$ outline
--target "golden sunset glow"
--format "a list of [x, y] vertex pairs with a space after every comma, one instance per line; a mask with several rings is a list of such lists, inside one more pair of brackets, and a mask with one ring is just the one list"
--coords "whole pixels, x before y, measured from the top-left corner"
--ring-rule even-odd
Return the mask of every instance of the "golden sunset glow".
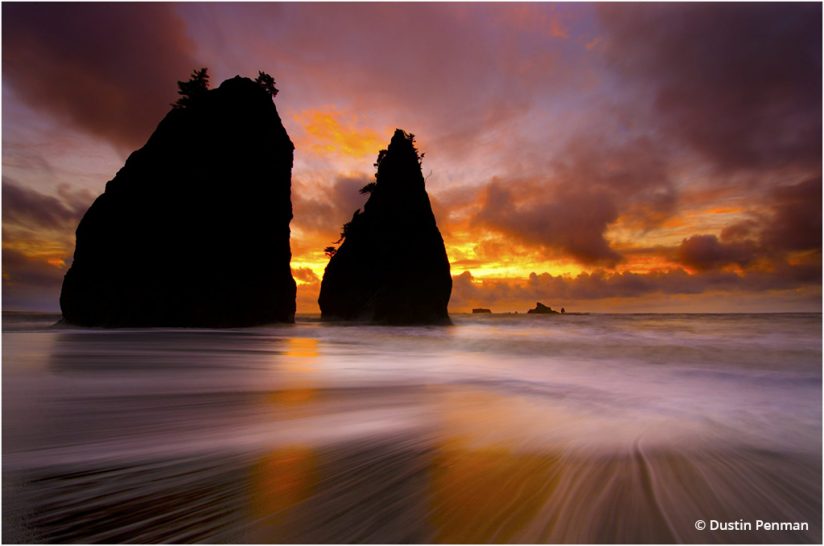
[[335, 110], [311, 110], [294, 115], [295, 121], [299, 123], [306, 134], [306, 139], [298, 143], [318, 154], [325, 154], [342, 155], [359, 158], [376, 156], [378, 151], [386, 145], [378, 132], [368, 127], [359, 127], [356, 116], [344, 114]]
[[44, 263], [50, 266], [59, 268], [65, 266], [65, 257], [71, 254], [72, 248], [63, 241], [46, 240], [42, 239], [32, 240], [19, 239], [19, 240], [5, 242], [3, 248], [10, 251], [19, 253], [24, 256]]
[[[639, 17], [624, 16], [639, 9], [666, 29], [671, 17], [657, 8], [614, 9], [608, 5], [560, 4], [389, 6], [247, 6], [182, 4], [156, 7], [143, 42], [160, 44], [164, 56], [132, 77], [108, 68], [134, 59], [131, 43], [117, 41], [77, 62], [73, 49], [84, 31], [23, 23], [10, 26], [8, 52], [27, 51], [26, 63], [9, 54], [4, 82], [4, 281], [15, 289], [4, 294], [10, 306], [56, 309], [62, 275], [71, 263], [77, 222], [131, 152], [143, 145], [175, 98], [175, 81], [207, 62], [214, 84], [237, 74], [254, 76], [261, 68], [273, 73], [280, 91], [274, 101], [295, 148], [292, 182], [291, 267], [298, 289], [298, 313], [318, 313], [316, 298], [328, 259], [323, 250], [340, 240], [341, 228], [367, 199], [358, 190], [374, 180], [374, 161], [397, 127], [416, 134], [427, 189], [450, 260], [454, 283], [450, 311], [467, 312], [475, 305], [514, 312], [543, 299], [578, 310], [607, 310], [619, 300], [622, 309], [704, 309], [702, 301], [739, 301], [746, 309], [819, 309], [821, 232], [820, 81], [815, 72], [779, 60], [808, 58], [807, 44], [792, 32], [762, 52], [760, 42], [716, 33], [704, 44], [686, 38], [705, 34], [707, 19], [697, 14], [690, 24], [646, 39]], [[101, 15], [97, 30], [124, 23], [117, 10]], [[212, 23], [234, 39], [221, 45], [201, 38], [212, 35]], [[55, 74], [79, 86], [53, 87]], [[338, 21], [334, 31], [309, 21]], [[759, 82], [741, 86], [755, 73]], [[678, 61], [684, 53], [696, 63]]]

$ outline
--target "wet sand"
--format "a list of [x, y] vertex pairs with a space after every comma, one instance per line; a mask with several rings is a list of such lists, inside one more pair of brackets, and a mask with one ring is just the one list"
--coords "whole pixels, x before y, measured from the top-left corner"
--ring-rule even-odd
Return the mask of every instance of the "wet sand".
[[[513, 453], [503, 448], [469, 449], [458, 446], [423, 447], [403, 438], [311, 448], [288, 446], [260, 455], [150, 459], [138, 464], [76, 464], [5, 476], [4, 542], [93, 543], [213, 542], [224, 543], [323, 543], [332, 542], [405, 543], [572, 542], [577, 543], [674, 542], [763, 543], [820, 542], [820, 487], [810, 486], [820, 475], [817, 461], [765, 453], [717, 453], [698, 456], [642, 452], [607, 456], [561, 453]], [[810, 521], [809, 531], [697, 531], [695, 520], [754, 520]]]
[[[407, 543], [595, 542], [814, 543], [821, 541], [820, 316], [788, 320], [784, 337], [762, 338], [762, 345], [745, 349], [752, 329], [780, 330], [774, 321], [699, 323], [680, 318], [665, 328], [660, 321], [565, 316], [564, 332], [547, 323], [458, 319], [453, 329], [338, 328], [309, 323], [286, 327], [224, 331], [137, 330], [111, 331], [24, 327], [4, 333], [3, 541], [8, 542]], [[695, 529], [698, 520], [808, 522], [807, 531], [716, 531]]]

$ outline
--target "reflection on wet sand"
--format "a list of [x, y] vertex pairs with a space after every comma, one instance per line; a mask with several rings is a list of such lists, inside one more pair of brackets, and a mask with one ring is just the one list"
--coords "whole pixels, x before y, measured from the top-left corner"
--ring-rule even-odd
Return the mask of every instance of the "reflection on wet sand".
[[286, 350], [283, 358], [278, 363], [283, 371], [283, 375], [289, 378], [289, 388], [276, 391], [272, 395], [275, 406], [283, 406], [298, 407], [310, 401], [317, 396], [318, 392], [312, 380], [314, 370], [312, 361], [318, 357], [318, 340], [311, 338], [287, 338], [286, 343]]
[[[251, 476], [249, 488], [249, 499], [252, 525], [246, 538], [252, 543], [267, 542], [290, 543], [295, 529], [300, 526], [296, 519], [295, 509], [313, 496], [317, 464], [314, 450], [310, 444], [292, 444], [275, 449], [251, 465]], [[317, 392], [312, 382], [312, 360], [318, 358], [317, 340], [310, 338], [290, 338], [286, 340], [287, 348], [282, 366], [291, 376], [291, 388], [273, 392], [268, 400], [276, 407], [301, 408], [316, 398]]]
[[[770, 454], [748, 454], [745, 461], [723, 454], [696, 460], [678, 455], [603, 457], [508, 453], [503, 450], [430, 449], [403, 445], [400, 438], [397, 443], [329, 446], [321, 449], [285, 448], [257, 458], [206, 458], [145, 462], [135, 465], [58, 468], [25, 476], [27, 495], [5, 499], [12, 504], [24, 499], [29, 508], [18, 528], [7, 527], [9, 542], [27, 536], [37, 542], [240, 542], [245, 543], [406, 542], [484, 543], [489, 542], [815, 542], [820, 534], [820, 497], [809, 491], [809, 481], [817, 475], [815, 460], [774, 460]], [[761, 519], [811, 522], [807, 532], [697, 532], [692, 525], [699, 518], [728, 521]]]
[[[406, 543], [569, 542], [819, 542], [821, 535], [820, 437], [814, 428], [789, 429], [795, 442], [769, 444], [689, 413], [634, 390], [625, 397], [617, 384], [601, 391], [593, 379], [576, 391], [572, 375], [543, 382], [532, 380], [533, 368], [509, 366], [504, 381], [465, 371], [477, 357], [452, 359], [445, 379], [431, 372], [427, 381], [383, 371], [404, 355], [387, 349], [370, 354], [345, 342], [283, 329], [276, 332], [63, 332], [47, 336], [48, 366], [27, 336], [20, 348], [13, 337], [3, 347], [23, 369], [4, 379], [4, 415], [17, 417], [16, 427], [4, 427], [4, 538], [6, 542]], [[807, 531], [729, 532], [694, 529], [695, 520], [808, 521]]]
[[[767, 542], [816, 542], [820, 532], [820, 488], [811, 485], [821, 472], [814, 458], [782, 459], [768, 453], [720, 453], [695, 457], [673, 453], [609, 455], [561, 454], [515, 454], [500, 450], [449, 450], [440, 452], [435, 459], [432, 520], [437, 542], [458, 543], [513, 542], [517, 543], [570, 542], [574, 543]], [[758, 519], [810, 522], [810, 531], [758, 532], [697, 531], [694, 527], [696, 519], [730, 521], [741, 519], [754, 522]]]
[[[431, 509], [432, 541], [446, 543], [552, 543], [789, 542], [815, 542], [821, 533], [821, 466], [815, 455], [790, 455], [752, 449], [734, 450], [719, 444], [715, 449], [686, 445], [678, 451], [646, 444], [641, 437], [621, 447], [606, 449], [597, 439], [577, 444], [539, 447], [530, 442], [530, 432], [544, 426], [558, 426], [572, 416], [554, 414], [545, 407], [516, 409], [524, 401], [484, 390], [465, 388], [451, 390], [440, 395], [440, 439], [431, 462]], [[694, 529], [696, 519], [731, 521], [748, 520], [809, 521], [809, 531], [725, 533]]]
[[317, 479], [317, 462], [313, 448], [306, 446], [294, 446], [275, 450], [252, 464], [249, 491], [249, 501], [251, 509], [251, 524], [248, 538], [251, 543], [268, 542], [290, 543], [300, 523], [296, 519], [296, 508], [311, 499]]
[[[264, 454], [155, 460], [116, 465], [78, 465], [27, 474], [24, 498], [29, 508], [24, 527], [39, 542], [242, 542], [246, 543], [405, 542], [476, 543], [501, 542], [815, 542], [820, 534], [820, 469], [816, 459], [753, 451], [696, 453], [664, 451], [646, 452], [639, 443], [620, 454], [578, 449], [536, 451], [491, 440], [512, 431], [496, 431], [513, 416], [490, 416], [507, 401], [495, 394], [465, 388], [459, 392], [431, 391], [443, 418], [431, 432], [414, 437], [363, 438], [359, 441], [317, 445], [294, 443], [280, 446]], [[694, 530], [695, 519], [810, 521], [810, 531], [724, 533]], [[294, 393], [267, 397], [266, 404], [293, 408], [313, 404], [310, 383], [297, 381]], [[489, 416], [485, 434], [476, 434], [467, 426], [470, 413]]]

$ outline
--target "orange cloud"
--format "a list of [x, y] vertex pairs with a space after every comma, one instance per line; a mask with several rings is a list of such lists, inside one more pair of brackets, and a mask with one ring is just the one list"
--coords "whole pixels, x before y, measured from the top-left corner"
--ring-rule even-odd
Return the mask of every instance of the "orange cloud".
[[311, 268], [304, 267], [292, 268], [292, 274], [295, 279], [298, 283], [305, 284], [310, 284], [320, 282], [318, 276]]
[[358, 127], [359, 123], [357, 117], [352, 115], [347, 115], [333, 109], [331, 110], [307, 110], [293, 116], [294, 120], [299, 123], [306, 135], [305, 142], [298, 142], [303, 147], [308, 148], [320, 154], [335, 154], [352, 157], [376, 156], [379, 150], [385, 146], [386, 139], [381, 137], [376, 130], [366, 127]]
[[666, 312], [688, 310], [714, 311], [733, 308], [765, 308], [782, 309], [782, 305], [814, 311], [820, 310], [820, 262], [754, 271], [715, 270], [691, 273], [683, 268], [651, 270], [645, 273], [611, 272], [601, 269], [577, 275], [530, 274], [527, 278], [493, 279], [476, 279], [469, 271], [453, 277], [453, 290], [449, 308], [452, 313], [466, 312], [475, 307], [486, 307], [498, 312], [524, 311], [539, 301], [554, 307], [566, 307], [567, 311], [604, 311], [639, 312], [651, 310]]

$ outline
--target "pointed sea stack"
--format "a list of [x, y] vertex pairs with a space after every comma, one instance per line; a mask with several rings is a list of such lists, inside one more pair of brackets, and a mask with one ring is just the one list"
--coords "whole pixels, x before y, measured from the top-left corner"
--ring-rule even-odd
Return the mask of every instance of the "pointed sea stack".
[[449, 263], [442, 238], [436, 224], [421, 171], [420, 158], [415, 148], [413, 136], [397, 129], [387, 149], [380, 152], [377, 162], [376, 182], [363, 189], [371, 194], [362, 211], [356, 211], [351, 222], [344, 226], [344, 241], [331, 258], [323, 277], [319, 300], [323, 319], [368, 321], [387, 324], [449, 324], [447, 306], [451, 293], [452, 282]]
[[226, 81], [217, 89], [205, 91], [167, 114], [143, 148], [135, 151], [82, 218], [76, 233], [75, 259], [64, 280], [60, 301], [65, 322], [79, 325], [115, 327], [126, 326], [228, 327], [294, 321], [296, 287], [290, 271], [291, 172], [294, 147], [279, 118], [269, 89], [240, 76]]

